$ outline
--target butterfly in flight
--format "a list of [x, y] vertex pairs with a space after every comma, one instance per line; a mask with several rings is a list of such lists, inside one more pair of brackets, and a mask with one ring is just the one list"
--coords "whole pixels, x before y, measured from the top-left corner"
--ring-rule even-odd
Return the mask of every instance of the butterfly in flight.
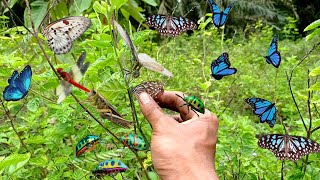
[[146, 20], [146, 24], [151, 27], [158, 29], [158, 30], [161, 35], [172, 36], [177, 36], [184, 32], [188, 30], [193, 30], [197, 28], [197, 24], [190, 20], [186, 18], [182, 17], [178, 17], [162, 15], [158, 14], [159, 15], [153, 15], [147, 18]]
[[222, 53], [216, 60], [212, 61], [211, 66], [211, 70], [212, 74], [211, 75], [214, 79], [219, 80], [223, 78], [225, 76], [231, 75], [236, 73], [237, 71], [237, 69], [235, 68], [230, 68], [231, 64], [229, 60], [229, 58], [228, 53], [224, 52], [226, 53]]
[[300, 136], [292, 136], [285, 134], [286, 135], [278, 134], [269, 134], [267, 135], [262, 136], [259, 138], [258, 145], [262, 148], [264, 148], [269, 150], [273, 152], [276, 157], [281, 160], [283, 160], [288, 159], [292, 161], [296, 161], [300, 159], [301, 157], [310, 153], [315, 153], [320, 152], [320, 144], [310, 139], [305, 138]]
[[170, 71], [165, 68], [154, 59], [149, 56], [149, 55], [143, 53], [139, 53], [138, 55], [136, 48], [133, 43], [128, 33], [114, 20], [114, 23], [117, 28], [118, 33], [125, 42], [130, 49], [134, 60], [135, 62], [135, 64], [133, 68], [133, 72], [132, 73], [134, 78], [135, 78], [139, 77], [140, 73], [139, 72], [140, 68], [143, 66], [148, 69], [154, 71], [171, 78], [173, 75]]
[[213, 13], [212, 17], [213, 21], [213, 24], [218, 28], [219, 28], [225, 25], [226, 21], [227, 21], [227, 17], [234, 5], [234, 3], [231, 3], [227, 8], [222, 11], [220, 9], [218, 5], [212, 0], [208, 0], [209, 3], [212, 11]]
[[268, 54], [269, 55], [265, 56], [266, 61], [268, 64], [272, 64], [274, 67], [278, 68], [280, 66], [281, 58], [280, 52], [278, 50], [278, 37], [276, 34], [273, 38], [269, 48]]
[[12, 74], [10, 78], [8, 80], [9, 85], [7, 86], [3, 92], [3, 96], [4, 100], [9, 101], [17, 101], [25, 97], [27, 94], [30, 87], [32, 75], [32, 71], [30, 66], [28, 64], [19, 74], [19, 72], [15, 70]]
[[89, 92], [91, 91], [87, 88], [83, 86], [78, 83], [80, 81], [87, 70], [90, 64], [89, 62], [83, 64], [86, 57], [86, 52], [83, 52], [79, 58], [77, 62], [69, 73], [65, 72], [64, 72], [62, 68], [58, 68], [57, 71], [61, 76], [64, 80], [60, 81], [60, 83], [59, 85], [56, 89], [55, 93], [58, 97], [57, 103], [59, 104], [61, 102], [71, 93], [72, 89], [72, 85], [75, 86], [80, 89], [87, 92]]
[[276, 121], [276, 110], [275, 103], [271, 103], [270, 101], [264, 99], [258, 98], [249, 98], [245, 99], [246, 104], [247, 103], [253, 108], [253, 112], [254, 114], [259, 116], [261, 124], [262, 123], [267, 122], [271, 128], [272, 127], [275, 125]]
[[72, 16], [64, 18], [58, 20], [51, 23], [46, 26], [43, 32], [43, 35], [47, 38], [48, 44], [51, 50], [56, 54], [64, 54], [68, 52], [69, 52], [72, 46], [72, 42], [76, 39], [89, 28], [91, 24], [91, 20], [89, 18], [78, 16]]

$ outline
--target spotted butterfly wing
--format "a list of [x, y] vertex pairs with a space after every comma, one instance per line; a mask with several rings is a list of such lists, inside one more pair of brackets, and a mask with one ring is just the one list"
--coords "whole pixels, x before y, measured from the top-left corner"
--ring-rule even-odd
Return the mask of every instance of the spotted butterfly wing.
[[164, 93], [164, 84], [160, 82], [156, 81], [149, 81], [140, 84], [134, 88], [133, 88], [132, 92], [137, 96], [139, 96], [140, 93], [144, 92], [148, 93], [153, 99], [159, 98], [158, 97]]
[[300, 136], [295, 136], [276, 134], [269, 134], [260, 137], [258, 143], [258, 145], [262, 148], [268, 149], [273, 152], [276, 157], [281, 160], [283, 160], [288, 159], [292, 161], [296, 161], [300, 159], [301, 157], [310, 153], [315, 153], [320, 152], [320, 144], [310, 139], [305, 138]]
[[231, 64], [229, 60], [229, 58], [228, 53], [222, 53], [216, 60], [212, 61], [211, 66], [211, 72], [212, 72], [211, 76], [217, 80], [219, 80], [223, 78], [225, 76], [231, 75], [236, 73], [237, 71], [237, 69], [235, 68], [230, 68]]
[[19, 74], [18, 71], [14, 71], [10, 78], [8, 80], [9, 85], [7, 86], [3, 92], [3, 98], [7, 101], [17, 101], [25, 97], [27, 94], [30, 87], [32, 75], [32, 71], [30, 66], [28, 64]]
[[276, 34], [273, 38], [269, 48], [268, 54], [269, 55], [265, 56], [266, 61], [268, 64], [272, 64], [274, 67], [278, 68], [280, 66], [281, 60], [281, 56], [279, 51], [278, 50], [278, 37]]
[[72, 42], [76, 39], [89, 28], [91, 24], [91, 20], [89, 18], [78, 16], [72, 16], [64, 18], [63, 18], [53, 22], [47, 25], [44, 30], [43, 35], [47, 38], [50, 49], [56, 54], [64, 54], [70, 51], [70, 50], [72, 46]]
[[218, 5], [212, 0], [208, 0], [209, 3], [212, 11], [213, 13], [212, 17], [213, 21], [213, 24], [218, 28], [222, 27], [226, 23], [228, 15], [233, 7], [234, 5], [234, 3], [231, 3], [225, 10], [221, 11]]
[[179, 17], [169, 16], [159, 14], [157, 15], [153, 15], [147, 18], [146, 20], [146, 24], [151, 27], [158, 29], [159, 33], [162, 35], [173, 36], [177, 36], [184, 32], [188, 30], [193, 30], [197, 28], [197, 24], [192, 21], [188, 19], [183, 17]]
[[276, 109], [275, 104], [267, 100], [259, 98], [248, 98], [244, 100], [253, 108], [253, 112], [254, 114], [259, 116], [261, 124], [262, 123], [267, 122], [271, 128], [272, 127], [273, 127], [276, 122]]

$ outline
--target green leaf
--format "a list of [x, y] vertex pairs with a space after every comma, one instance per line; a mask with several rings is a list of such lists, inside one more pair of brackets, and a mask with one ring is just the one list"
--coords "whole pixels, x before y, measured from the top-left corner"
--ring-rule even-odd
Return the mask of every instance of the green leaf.
[[320, 82], [318, 82], [316, 83], [309, 88], [309, 90], [315, 91], [313, 90], [320, 91]]
[[48, 142], [41, 136], [32, 136], [34, 137], [30, 137], [24, 141], [27, 143], [30, 144], [45, 144], [43, 143]]
[[75, 0], [70, 9], [70, 14], [73, 15], [78, 15], [82, 13], [89, 8], [90, 8], [91, 4], [92, 1], [90, 0]]
[[313, 38], [315, 36], [320, 36], [320, 29], [317, 29], [314, 31], [305, 38], [308, 40], [309, 40]]
[[152, 6], [157, 6], [157, 3], [153, 0], [143, 0], [144, 2]]
[[128, 2], [128, 0], [110, 0], [110, 3], [112, 7], [112, 10], [117, 9], [121, 9], [119, 8]]
[[153, 171], [149, 171], [148, 173], [148, 177], [149, 176], [151, 180], [158, 180], [159, 179], [158, 175], [154, 172]]
[[[38, 0], [30, 4], [31, 8], [31, 14], [32, 20], [36, 29], [38, 29], [38, 28], [40, 24], [44, 18], [46, 14], [48, 6], [48, 2], [46, 2]], [[29, 18], [27, 7], [24, 12], [24, 20], [26, 27], [30, 28], [31, 30], [31, 26], [30, 17]]]
[[27, 105], [28, 110], [33, 112], [37, 111], [40, 105], [40, 99], [38, 98], [33, 98], [35, 99], [30, 100]]
[[320, 19], [317, 20], [313, 22], [304, 29], [304, 32], [307, 31], [314, 29], [320, 26]]
[[105, 7], [97, 1], [95, 1], [93, 5], [93, 9], [98, 13], [103, 14], [107, 14], [107, 8]]
[[13, 154], [7, 157], [2, 161], [0, 163], [0, 171], [1, 171], [5, 168], [10, 167], [10, 174], [11, 174], [23, 167], [29, 160], [30, 158], [30, 153], [26, 153], [28, 154]]
[[320, 74], [320, 66], [312, 70], [311, 71], [309, 74], [309, 76], [316, 76]]

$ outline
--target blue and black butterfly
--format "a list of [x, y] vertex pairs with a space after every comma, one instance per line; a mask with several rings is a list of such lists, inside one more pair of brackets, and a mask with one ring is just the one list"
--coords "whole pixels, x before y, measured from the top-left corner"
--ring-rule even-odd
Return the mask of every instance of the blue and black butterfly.
[[259, 116], [260, 118], [260, 122], [262, 123], [267, 122], [271, 128], [272, 127], [275, 125], [276, 121], [276, 110], [275, 103], [271, 103], [270, 101], [264, 99], [258, 98], [248, 98], [244, 100], [253, 108], [253, 112], [254, 114]]
[[208, 0], [209, 3], [212, 11], [213, 13], [212, 17], [213, 21], [213, 24], [218, 28], [222, 27], [226, 23], [228, 14], [229, 14], [234, 5], [234, 3], [231, 3], [227, 8], [222, 11], [220, 9], [218, 5], [212, 0]]
[[320, 144], [310, 139], [305, 138], [300, 136], [292, 136], [285, 134], [286, 135], [278, 134], [269, 134], [260, 137], [258, 143], [258, 145], [262, 148], [268, 149], [273, 152], [276, 157], [281, 160], [283, 160], [288, 159], [292, 161], [296, 161], [300, 159], [301, 157], [310, 153], [315, 153], [320, 152]]
[[32, 73], [31, 67], [28, 65], [19, 73], [16, 69], [8, 80], [9, 85], [7, 86], [3, 92], [3, 98], [7, 101], [17, 101], [25, 97], [27, 94], [31, 83]]
[[226, 53], [222, 53], [216, 60], [212, 61], [211, 66], [211, 70], [212, 74], [211, 75], [214, 79], [219, 80], [223, 78], [225, 76], [231, 75], [236, 73], [237, 71], [237, 69], [235, 68], [230, 68], [231, 65], [229, 60], [228, 53], [224, 52]]
[[278, 68], [280, 66], [281, 58], [280, 52], [278, 50], [278, 37], [276, 34], [273, 38], [271, 43], [270, 46], [268, 53], [267, 57], [266, 55], [265, 57], [266, 61], [268, 64], [272, 64], [274, 67]]
[[186, 18], [182, 17], [176, 17], [163, 15], [157, 14], [159, 15], [153, 15], [147, 18], [146, 20], [146, 24], [151, 27], [158, 29], [158, 30], [161, 35], [176, 36], [177, 36], [184, 32], [188, 30], [193, 30], [197, 28], [197, 24], [190, 20]]

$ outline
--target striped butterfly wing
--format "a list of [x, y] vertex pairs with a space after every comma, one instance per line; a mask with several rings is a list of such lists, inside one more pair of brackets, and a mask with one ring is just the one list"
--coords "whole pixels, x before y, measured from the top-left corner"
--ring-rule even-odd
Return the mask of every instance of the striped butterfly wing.
[[89, 18], [78, 16], [71, 16], [69, 17], [63, 18], [53, 22], [47, 25], [44, 30], [43, 35], [47, 38], [48, 44], [51, 50], [56, 54], [64, 54], [70, 51], [70, 50], [72, 46], [72, 42], [76, 39], [89, 28], [91, 24], [91, 20]]
[[295, 136], [276, 134], [268, 134], [270, 135], [266, 135], [259, 138], [258, 145], [262, 148], [268, 149], [273, 152], [276, 157], [281, 160], [283, 160], [288, 159], [292, 161], [296, 161], [300, 159], [301, 157], [310, 153], [313, 153], [320, 152], [320, 144], [310, 139], [305, 138], [300, 136]]
[[197, 24], [192, 21], [186, 18], [182, 17], [176, 17], [163, 15], [157, 14], [159, 15], [153, 15], [147, 18], [146, 22], [148, 26], [158, 29], [158, 30], [161, 35], [172, 36], [177, 36], [184, 32], [188, 30], [193, 30], [197, 28]]

